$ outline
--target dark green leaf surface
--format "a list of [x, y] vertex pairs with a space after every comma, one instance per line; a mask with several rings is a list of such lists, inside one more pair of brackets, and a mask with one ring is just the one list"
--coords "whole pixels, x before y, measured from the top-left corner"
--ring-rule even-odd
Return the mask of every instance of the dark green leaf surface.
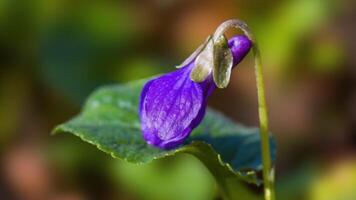
[[[242, 180], [259, 185], [260, 181], [257, 177], [257, 171], [261, 169], [261, 154], [258, 129], [254, 128], [247, 128], [236, 124], [218, 112], [208, 109], [205, 117], [202, 123], [193, 132], [185, 144], [178, 148], [173, 150], [163, 150], [147, 145], [141, 135], [140, 126], [138, 115], [138, 104], [140, 92], [142, 87], [147, 80], [142, 80], [122, 85], [118, 85], [108, 86], [100, 88], [90, 96], [80, 114], [71, 120], [55, 128], [54, 133], [64, 132], [73, 134], [94, 145], [101, 150], [112, 155], [115, 158], [119, 158], [129, 162], [140, 164], [145, 163], [168, 156], [172, 156], [178, 153], [189, 153], [201, 160], [215, 177], [220, 185], [229, 184], [225, 182], [230, 179], [235, 179]], [[272, 143], [272, 152], [274, 152], [274, 145], [271, 139]]]

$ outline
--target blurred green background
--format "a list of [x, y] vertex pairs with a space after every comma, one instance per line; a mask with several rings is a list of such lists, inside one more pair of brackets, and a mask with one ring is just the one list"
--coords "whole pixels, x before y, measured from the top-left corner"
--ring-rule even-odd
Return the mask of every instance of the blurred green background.
[[[125, 1], [103, 0], [0, 0], [0, 199], [39, 200], [46, 199], [57, 200], [108, 199], [139, 200], [202, 200], [217, 199], [216, 185], [213, 178], [199, 161], [188, 155], [168, 159], [145, 166], [136, 166], [116, 160], [74, 137], [67, 135], [49, 136], [51, 129], [80, 111], [80, 106], [91, 91], [103, 84], [124, 82], [174, 70], [174, 66], [182, 62], [223, 21], [230, 18], [239, 18], [245, 20], [255, 33], [260, 44], [265, 67], [271, 128], [277, 140], [278, 154], [276, 163], [277, 195], [281, 200], [356, 200], [356, 2], [352, 0], [279, 0], [270, 1], [254, 0], [245, 1], [239, 0], [139, 0]], [[216, 91], [208, 103], [235, 120], [250, 126], [257, 126], [257, 105], [252, 56], [250, 54], [234, 71], [230, 85], [227, 89]]]

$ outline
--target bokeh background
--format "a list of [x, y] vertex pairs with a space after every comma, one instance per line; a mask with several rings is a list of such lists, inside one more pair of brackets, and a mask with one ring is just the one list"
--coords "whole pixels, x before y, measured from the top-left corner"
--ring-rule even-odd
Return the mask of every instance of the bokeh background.
[[[174, 70], [174, 66], [182, 62], [223, 21], [230, 18], [244, 19], [251, 27], [259, 41], [265, 66], [271, 129], [277, 141], [278, 155], [276, 162], [277, 196], [283, 200], [336, 200], [356, 200], [356, 2], [352, 0], [279, 0], [270, 1], [256, 0], [243, 1], [239, 0], [139, 0], [125, 1], [103, 0], [0, 0], [0, 199], [43, 200], [121, 199], [126, 200], [207, 200], [216, 198], [216, 186], [213, 178], [199, 161], [189, 155], [184, 155], [143, 166], [136, 166], [116, 160], [71, 135], [50, 136], [51, 128], [80, 112], [80, 107], [88, 94], [98, 86], [109, 83], [120, 83]], [[227, 89], [216, 91], [208, 103], [235, 120], [250, 126], [257, 126], [257, 106], [252, 57], [250, 54], [233, 72], [232, 81]], [[239, 33], [230, 31], [230, 35]]]

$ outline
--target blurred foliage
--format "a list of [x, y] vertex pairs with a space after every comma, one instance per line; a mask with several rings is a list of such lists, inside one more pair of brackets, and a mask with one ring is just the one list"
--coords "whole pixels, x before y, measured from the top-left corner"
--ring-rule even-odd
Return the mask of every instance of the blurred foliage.
[[[1, 121], [0, 126], [0, 152], [2, 146], [6, 144], [12, 137], [11, 133], [13, 133], [16, 129], [18, 124], [21, 117], [21, 110], [25, 109], [26, 103], [26, 99], [29, 94], [28, 89], [28, 85], [27, 87], [28, 82], [27, 78], [18, 72], [10, 70], [6, 72], [6, 75], [2, 74], [0, 76], [0, 121]], [[16, 92], [21, 91], [23, 92]]]
[[136, 194], [141, 200], [166, 200], [164, 199], [179, 200], [183, 199], [190, 200], [204, 200], [213, 199], [217, 190], [214, 183], [214, 179], [200, 161], [193, 157], [186, 155], [181, 155], [173, 159], [171, 158], [145, 165], [136, 165], [121, 161], [114, 165], [113, 170], [118, 180], [128, 188], [128, 190]]
[[[355, 33], [355, 2], [351, 0], [301, 0], [271, 1], [253, 0], [249, 1], [233, 0], [212, 1], [208, 0], [130, 1], [100, 0], [0, 0], [0, 199], [119, 199], [171, 199], [170, 193], [188, 199], [214, 199], [217, 195], [212, 178], [196, 159], [184, 155], [176, 159], [154, 163], [146, 168], [128, 165], [114, 160], [75, 138], [63, 136], [49, 137], [52, 127], [79, 112], [79, 106], [87, 95], [102, 84], [124, 82], [169, 71], [204, 40], [222, 20], [235, 17], [245, 19], [255, 32], [261, 47], [267, 78], [272, 130], [276, 137], [279, 151], [276, 166], [278, 195], [283, 199], [309, 199], [313, 200], [336, 199], [355, 200], [354, 179], [355, 167], [353, 161], [346, 161], [349, 154], [355, 156], [356, 140], [356, 109]], [[253, 125], [257, 121], [255, 91], [251, 63], [248, 58], [234, 71], [231, 84], [226, 90], [214, 93], [209, 103], [238, 121]], [[161, 171], [167, 165], [171, 166], [173, 173]]]
[[[96, 86], [104, 83], [115, 78], [112, 72], [116, 69], [114, 63], [121, 59], [128, 46], [138, 39], [137, 30], [137, 24], [130, 13], [124, 7], [108, 1], [100, 2], [93, 1], [88, 3], [78, 5], [66, 12], [57, 16], [60, 20], [56, 23], [49, 25], [46, 29], [42, 31], [40, 54], [41, 61], [40, 70], [46, 80], [49, 84], [77, 100], [82, 100]], [[131, 19], [131, 23], [125, 23], [125, 19]]]
[[261, 22], [263, 26], [259, 26], [257, 31], [257, 36], [262, 38], [260, 40], [261, 46], [261, 50], [264, 54], [265, 59], [270, 62], [275, 66], [272, 70], [281, 70], [288, 67], [290, 61], [297, 58], [298, 55], [295, 50], [298, 46], [298, 43], [303, 43], [307, 36], [317, 29], [327, 18], [328, 6], [327, 1], [319, 0], [295, 0], [293, 1], [287, 1], [283, 3], [272, 12], [270, 17], [265, 21]]
[[317, 200], [330, 200], [334, 199], [347, 200], [351, 200], [356, 199], [356, 192], [355, 188], [356, 182], [356, 163], [354, 159], [350, 160], [342, 161], [331, 168], [326, 170], [325, 174], [313, 182], [314, 182], [310, 189], [311, 191], [311, 195], [310, 199]]

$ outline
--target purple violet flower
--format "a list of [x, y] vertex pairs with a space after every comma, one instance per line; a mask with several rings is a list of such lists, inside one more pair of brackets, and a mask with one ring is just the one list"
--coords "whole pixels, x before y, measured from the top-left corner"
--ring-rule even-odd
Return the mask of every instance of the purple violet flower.
[[[191, 80], [192, 70], [197, 67], [196, 61], [199, 54], [203, 54], [204, 49], [209, 48], [209, 42], [213, 41], [208, 38], [207, 42], [202, 46], [198, 48], [196, 52], [183, 63], [183, 66], [176, 70], [153, 79], [147, 82], [143, 88], [140, 99], [139, 112], [141, 123], [141, 127], [144, 138], [148, 144], [164, 149], [171, 149], [181, 145], [190, 134], [193, 129], [198, 126], [204, 117], [208, 98], [217, 86], [215, 82], [215, 75], [212, 67], [206, 68], [206, 63], [204, 59], [203, 64], [204, 72], [203, 76], [199, 76], [200, 82]], [[246, 36], [240, 35], [231, 38], [225, 46], [231, 54], [231, 65], [228, 71], [240, 62], [249, 51], [253, 44]]]

